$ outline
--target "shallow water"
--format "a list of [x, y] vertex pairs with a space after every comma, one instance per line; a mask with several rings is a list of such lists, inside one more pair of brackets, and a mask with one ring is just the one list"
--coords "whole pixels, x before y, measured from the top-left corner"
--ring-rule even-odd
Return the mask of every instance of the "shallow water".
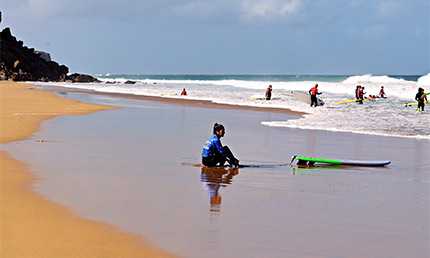
[[[4, 145], [4, 149], [11, 152], [15, 158], [30, 163], [33, 170], [44, 179], [34, 184], [34, 189], [52, 200], [69, 206], [84, 218], [106, 222], [139, 234], [160, 247], [187, 257], [284, 257], [288, 256], [313, 257], [429, 257], [429, 202], [430, 166], [427, 161], [430, 154], [429, 142], [424, 140], [262, 126], [261, 121], [294, 119], [294, 115], [252, 111], [197, 108], [147, 101], [63, 92], [62, 96], [88, 102], [118, 105], [124, 109], [104, 111], [91, 115], [59, 117], [43, 122], [41, 129], [28, 140]], [[293, 154], [342, 159], [391, 160], [393, 164], [384, 168], [330, 167], [302, 168], [288, 166], [269, 168], [245, 168], [237, 170], [210, 170], [180, 164], [184, 162], [199, 163], [203, 143], [211, 136], [212, 126], [215, 121], [226, 125], [226, 136], [222, 140], [244, 164], [277, 164], [289, 162]]]
[[[246, 75], [151, 75], [117, 75], [101, 76], [100, 79], [107, 83], [47, 83], [42, 85], [59, 85], [65, 87], [88, 89], [103, 92], [121, 93], [169, 98], [175, 98], [212, 101], [216, 103], [289, 109], [309, 114], [297, 120], [273, 119], [266, 119], [262, 121], [265, 126], [323, 130], [330, 131], [417, 138], [430, 140], [430, 111], [416, 112], [416, 106], [405, 107], [405, 103], [415, 102], [415, 96], [419, 87], [423, 87], [427, 93], [430, 87], [430, 74], [422, 76], [376, 76], [370, 75], [348, 76], [330, 76]], [[325, 103], [324, 107], [312, 108], [292, 96], [291, 91], [301, 91], [307, 93], [315, 84], [319, 83], [319, 91], [323, 93], [320, 97]], [[378, 95], [381, 85], [385, 90], [387, 99], [377, 99], [360, 104], [356, 102], [344, 104], [334, 104], [342, 101], [355, 99], [355, 91], [356, 85], [362, 85], [365, 89], [366, 95]], [[269, 84], [273, 86], [272, 100], [268, 101], [252, 99], [263, 97]], [[188, 96], [178, 96], [184, 87], [188, 90]], [[126, 84], [126, 80], [133, 80], [136, 84]]]

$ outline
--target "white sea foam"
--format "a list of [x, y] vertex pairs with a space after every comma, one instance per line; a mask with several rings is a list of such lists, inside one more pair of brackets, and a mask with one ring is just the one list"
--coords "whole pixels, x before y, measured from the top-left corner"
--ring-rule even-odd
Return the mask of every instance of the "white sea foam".
[[[418, 81], [411, 81], [384, 76], [375, 76], [369, 75], [353, 76], [336, 82], [320, 80], [284, 81], [226, 79], [214, 80], [188, 79], [156, 79], [144, 78], [132, 79], [137, 84], [124, 84], [129, 79], [125, 76], [116, 78], [99, 78], [105, 82], [117, 82], [113, 84], [99, 83], [88, 84], [70, 83], [55, 83], [55, 85], [115, 93], [122, 93], [170, 98], [181, 98], [212, 101], [218, 103], [241, 105], [284, 108], [309, 113], [301, 118], [284, 121], [264, 121], [263, 125], [308, 129], [314, 129], [368, 134], [397, 136], [430, 139], [430, 113], [415, 111], [416, 106], [408, 107], [403, 106], [408, 102], [413, 102], [419, 86], [430, 85], [430, 74], [421, 77]], [[312, 108], [292, 97], [290, 92], [299, 90], [307, 92], [315, 83], [319, 83], [319, 90], [324, 93], [320, 96], [326, 104], [324, 107]], [[377, 95], [383, 84], [388, 98], [370, 101], [363, 104], [353, 103], [339, 105], [334, 103], [349, 99], [354, 99], [355, 86], [359, 84], [365, 87], [365, 92], [372, 95]], [[265, 90], [269, 84], [273, 87], [273, 100], [269, 101], [250, 99], [254, 96], [264, 96]], [[187, 88], [188, 96], [178, 96], [183, 88]]]
[[428, 74], [423, 76], [418, 79], [417, 84], [417, 85], [422, 86], [429, 86], [430, 88], [430, 73]]

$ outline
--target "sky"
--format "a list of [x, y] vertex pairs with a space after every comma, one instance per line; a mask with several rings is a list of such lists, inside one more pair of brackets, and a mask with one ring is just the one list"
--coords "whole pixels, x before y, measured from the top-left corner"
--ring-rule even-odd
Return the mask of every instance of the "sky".
[[93, 74], [281, 74], [350, 75], [370, 74], [379, 75], [424, 75], [430, 72], [430, 0], [424, 0], [127, 0], [0, 0], [0, 9], [3, 15], [1, 28], [10, 27], [13, 34], [27, 46], [50, 53], [53, 60], [69, 67], [70, 72]]

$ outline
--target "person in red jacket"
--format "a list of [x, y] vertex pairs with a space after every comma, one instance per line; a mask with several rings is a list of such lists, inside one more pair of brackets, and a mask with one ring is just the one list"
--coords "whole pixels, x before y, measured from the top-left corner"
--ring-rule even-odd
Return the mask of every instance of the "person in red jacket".
[[318, 84], [315, 84], [315, 86], [309, 90], [309, 94], [311, 95], [311, 108], [314, 104], [316, 108], [317, 105], [317, 98], [316, 96], [323, 93], [318, 92]]
[[184, 88], [181, 93], [181, 96], [186, 96], [187, 94], [186, 89]]
[[270, 100], [271, 98], [272, 87], [270, 84], [269, 87], [267, 89], [265, 94], [266, 100]]
[[385, 95], [384, 89], [384, 86], [381, 86], [380, 92], [379, 93], [379, 97], [383, 98], [387, 97]]
[[356, 87], [355, 94], [357, 102], [359, 99], [360, 101], [360, 95], [361, 85], [357, 85]]

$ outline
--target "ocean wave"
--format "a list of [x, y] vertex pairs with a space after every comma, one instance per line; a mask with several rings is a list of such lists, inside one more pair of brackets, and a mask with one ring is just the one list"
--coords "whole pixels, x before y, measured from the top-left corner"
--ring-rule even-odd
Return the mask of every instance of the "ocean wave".
[[351, 76], [344, 81], [343, 82], [343, 83], [352, 84], [375, 84], [373, 83], [386, 84], [388, 83], [393, 84], [409, 84], [410, 82], [405, 80], [401, 78], [394, 78], [387, 75], [376, 76], [371, 74], [364, 74], [366, 75], [361, 75]]
[[422, 86], [430, 86], [430, 73], [428, 74], [423, 76], [418, 79], [417, 84], [417, 85]]

